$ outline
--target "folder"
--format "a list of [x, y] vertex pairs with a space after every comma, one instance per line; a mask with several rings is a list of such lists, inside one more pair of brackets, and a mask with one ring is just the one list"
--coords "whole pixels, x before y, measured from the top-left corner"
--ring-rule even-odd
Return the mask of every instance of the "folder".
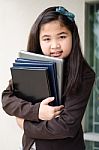
[[32, 104], [34, 104], [38, 102], [40, 102], [44, 99], [51, 96], [51, 91], [49, 81], [48, 72], [48, 68], [46, 67], [32, 67], [28, 68], [18, 67], [14, 67], [14, 66], [10, 68], [11, 70], [12, 78], [13, 82], [13, 86], [14, 92], [16, 96], [30, 102], [32, 102]]
[[26, 59], [35, 60], [39, 61], [37, 60], [45, 61], [49, 61], [57, 63], [56, 64], [57, 79], [58, 94], [59, 100], [58, 99], [60, 105], [61, 103], [62, 93], [62, 89], [63, 75], [63, 59], [52, 57], [47, 56], [43, 55], [30, 52], [29, 52], [22, 50], [20, 51], [19, 52], [19, 58], [22, 59], [20, 58]]
[[51, 89], [51, 96], [54, 97], [55, 97], [55, 104], [58, 105], [59, 105], [58, 99], [59, 100], [58, 94], [57, 90], [58, 92], [57, 88], [58, 90], [57, 85], [57, 81], [56, 72], [56, 68], [55, 63], [49, 62], [37, 61], [33, 61], [32, 59], [32, 61], [24, 59], [25, 60], [21, 59], [21, 61], [18, 57], [15, 61], [15, 63], [13, 63], [13, 66], [16, 67], [21, 68], [19, 67], [23, 68], [21, 67], [25, 68], [38, 67], [42, 67], [40, 68], [45, 67], [47, 67], [48, 68], [49, 82]]

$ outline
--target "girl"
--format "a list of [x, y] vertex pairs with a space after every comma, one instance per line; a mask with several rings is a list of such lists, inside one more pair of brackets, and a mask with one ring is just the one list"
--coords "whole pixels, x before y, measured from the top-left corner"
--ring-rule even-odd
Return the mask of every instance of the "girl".
[[82, 127], [81, 123], [85, 110], [91, 91], [95, 78], [95, 74], [93, 70], [89, 66], [86, 61], [83, 57], [81, 52], [80, 41], [78, 32], [77, 27], [75, 23], [74, 16], [75, 15], [68, 11], [64, 8], [59, 6], [57, 7], [51, 7], [45, 10], [40, 14], [35, 22], [32, 27], [29, 38], [28, 42], [27, 51], [37, 53], [43, 55], [47, 55], [51, 57], [56, 57], [64, 59], [63, 78], [63, 86], [62, 99], [63, 105], [57, 106], [49, 106], [48, 103], [55, 99], [52, 97], [47, 98], [40, 103], [37, 103], [34, 105], [22, 99], [16, 97], [13, 92], [12, 82], [10, 81], [8, 88], [4, 92], [3, 90], [2, 99], [3, 108], [9, 115], [13, 115], [17, 117], [17, 122], [21, 128], [23, 128], [24, 132], [23, 139], [23, 150], [29, 150], [33, 148], [34, 141], [36, 145], [36, 150], [85, 150]]

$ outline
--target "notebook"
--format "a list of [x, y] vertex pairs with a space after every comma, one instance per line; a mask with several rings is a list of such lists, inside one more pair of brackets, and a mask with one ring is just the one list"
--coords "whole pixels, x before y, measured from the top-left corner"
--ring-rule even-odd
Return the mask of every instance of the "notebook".
[[14, 61], [16, 62], [12, 64], [14, 65], [12, 66], [20, 68], [21, 67], [25, 68], [36, 67], [42, 67], [40, 68], [45, 67], [47, 67], [48, 68], [49, 82], [51, 90], [51, 96], [55, 97], [55, 100], [58, 106], [60, 104], [57, 91], [58, 91], [57, 88], [57, 80], [56, 71], [56, 67], [55, 63], [49, 62], [39, 61], [35, 61], [31, 60], [33, 61], [25, 59], [20, 59], [18, 58]]
[[59, 100], [60, 101], [61, 101], [62, 91], [62, 87], [63, 73], [63, 59], [52, 57], [47, 56], [33, 53], [22, 50], [20, 51], [19, 52], [19, 58], [23, 58], [28, 59], [35, 60], [50, 61], [55, 62], [56, 63], [57, 75], [57, 80], [58, 82], [57, 81], [58, 86]]
[[48, 72], [48, 68], [46, 67], [39, 68], [37, 67], [25, 68], [25, 69], [21, 67], [11, 67], [10, 70], [11, 68], [11, 73], [13, 82], [14, 92], [16, 96], [30, 102], [32, 102], [32, 104], [34, 104], [41, 101], [46, 98], [51, 96], [51, 92], [49, 82]]

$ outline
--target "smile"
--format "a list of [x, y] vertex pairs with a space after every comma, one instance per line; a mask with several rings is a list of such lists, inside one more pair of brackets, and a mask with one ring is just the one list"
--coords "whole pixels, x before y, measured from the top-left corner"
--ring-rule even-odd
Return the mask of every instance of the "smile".
[[54, 57], [60, 57], [62, 55], [63, 51], [53, 51], [55, 52], [51, 52], [51, 56]]

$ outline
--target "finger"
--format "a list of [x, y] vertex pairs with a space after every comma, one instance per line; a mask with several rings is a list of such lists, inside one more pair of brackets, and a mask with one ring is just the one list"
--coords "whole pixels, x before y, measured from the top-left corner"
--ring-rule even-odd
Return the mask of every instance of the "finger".
[[54, 99], [54, 97], [49, 97], [45, 99], [42, 101], [43, 104], [48, 105], [48, 103], [52, 102]]
[[57, 118], [61, 116], [59, 115], [57, 116], [54, 117]]
[[55, 106], [54, 109], [55, 112], [62, 110], [64, 107], [65, 106], [61, 105], [59, 106]]
[[56, 116], [59, 116], [61, 112], [62, 111], [58, 111], [54, 113], [54, 117], [56, 118]]

